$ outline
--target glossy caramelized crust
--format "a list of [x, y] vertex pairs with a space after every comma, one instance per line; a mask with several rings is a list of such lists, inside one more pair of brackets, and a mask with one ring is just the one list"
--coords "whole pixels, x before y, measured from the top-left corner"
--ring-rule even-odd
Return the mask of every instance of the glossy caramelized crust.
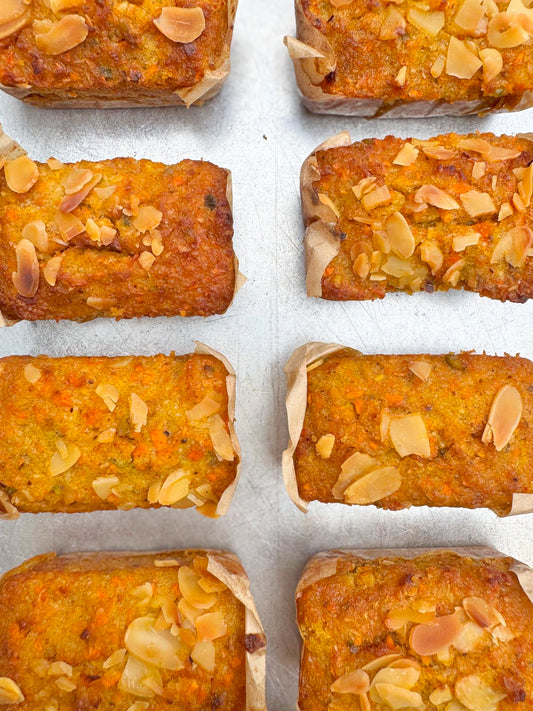
[[[38, 165], [26, 157], [8, 161], [0, 177], [0, 310], [8, 320], [66, 319], [84, 321], [103, 316], [121, 318], [148, 316], [205, 316], [225, 312], [233, 298], [236, 274], [232, 242], [233, 226], [231, 206], [228, 197], [229, 172], [208, 162], [186, 160], [170, 166], [145, 160], [121, 158], [94, 163], [85, 161], [64, 165], [54, 160]], [[25, 169], [35, 173], [24, 183]], [[25, 167], [19, 160], [29, 161]]]
[[10, 93], [32, 103], [48, 106], [125, 106], [186, 104], [199, 103], [217, 93], [229, 71], [229, 55], [237, 0], [137, 0], [131, 3], [115, 0], [5, 0], [6, 6], [0, 17], [0, 85]]
[[413, 0], [388, 1], [382, 0], [369, 4], [363, 0], [296, 0], [297, 36], [307, 47], [288, 45], [296, 66], [298, 83], [307, 105], [312, 111], [371, 117], [402, 117], [447, 114], [457, 115], [493, 111], [522, 109], [531, 106], [533, 85], [528, 67], [533, 58], [530, 40], [533, 33], [532, 12], [519, 0], [431, 0], [423, 5]]
[[316, 236], [331, 245], [330, 260], [326, 258], [319, 274], [308, 258], [308, 284], [313, 269], [317, 288], [309, 294], [333, 300], [360, 300], [381, 298], [392, 291], [425, 292], [461, 288], [503, 301], [524, 302], [533, 296], [533, 233], [530, 228], [533, 166], [533, 143], [526, 137], [496, 136], [487, 133], [466, 135], [444, 134], [427, 141], [389, 137], [382, 140], [370, 139], [350, 145], [349, 136], [336, 147], [317, 151], [307, 160], [302, 173], [302, 194], [307, 235], [308, 255]]
[[219, 359], [209, 354], [199, 353], [183, 356], [126, 357], [122, 358], [88, 357], [49, 358], [16, 356], [0, 359], [0, 490], [8, 515], [12, 506], [22, 512], [77, 512], [104, 509], [123, 509], [171, 506], [182, 508], [196, 505], [203, 514], [214, 515], [221, 497], [236, 478], [239, 456], [234, 449], [233, 414], [228, 411], [228, 370]]
[[533, 400], [533, 362], [517, 357], [499, 357], [461, 353], [438, 356], [422, 355], [387, 355], [365, 356], [345, 347], [312, 363], [307, 368], [307, 404], [301, 435], [293, 458], [299, 493], [303, 501], [341, 502], [352, 504], [374, 504], [379, 507], [396, 510], [414, 506], [455, 506], [471, 508], [487, 507], [502, 515], [509, 513], [515, 493], [533, 494], [533, 450], [532, 446]]
[[[125, 709], [161, 711], [171, 708], [186, 708], [195, 711], [218, 709], [241, 711], [246, 708], [245, 606], [223, 582], [206, 570], [212, 556], [227, 570], [247, 583], [245, 574], [238, 560], [230, 554], [211, 554], [206, 551], [170, 551], [159, 554], [80, 554], [56, 557], [52, 554], [34, 558], [0, 579], [0, 675], [0, 701], [11, 691], [15, 709], [22, 711], [42, 711], [46, 708], [85, 709]], [[7, 680], [12, 683], [6, 693]]]
[[362, 556], [355, 552], [332, 552], [315, 556], [309, 563], [297, 595], [297, 614], [303, 645], [300, 679], [299, 710], [304, 711], [343, 711], [363, 709], [386, 711], [399, 708], [459, 711], [516, 711], [530, 709], [533, 702], [533, 671], [530, 663], [533, 647], [530, 631], [533, 620], [533, 606], [512, 569], [514, 561], [508, 558], [478, 558], [446, 551], [434, 551], [408, 559], [393, 554], [382, 556], [378, 550]]

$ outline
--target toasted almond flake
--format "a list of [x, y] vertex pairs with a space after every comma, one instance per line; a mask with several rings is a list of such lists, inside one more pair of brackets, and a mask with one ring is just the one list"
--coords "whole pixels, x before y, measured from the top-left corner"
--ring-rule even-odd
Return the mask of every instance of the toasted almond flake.
[[182, 660], [183, 648], [181, 642], [167, 630], [155, 630], [155, 618], [151, 615], [137, 618], [131, 622], [126, 631], [124, 639], [124, 643], [127, 650], [140, 660], [159, 668], [175, 671], [182, 669], [184, 665]]
[[503, 68], [503, 58], [501, 53], [497, 49], [491, 48], [487, 48], [480, 50], [479, 55], [483, 63], [483, 77], [485, 82], [490, 82], [497, 76], [500, 74]]
[[92, 487], [98, 497], [103, 500], [106, 500], [110, 494], [113, 488], [119, 485], [121, 480], [116, 476], [104, 476], [96, 478], [92, 482]]
[[443, 55], [439, 55], [432, 65], [430, 69], [431, 76], [436, 79], [440, 77], [444, 69], [445, 65], [445, 59]]
[[452, 246], [453, 250], [457, 252], [465, 251], [466, 247], [473, 246], [477, 245], [480, 240], [480, 234], [474, 230], [469, 231], [469, 232], [453, 237]]
[[90, 296], [85, 300], [88, 306], [97, 310], [108, 310], [115, 305], [113, 299], [108, 299], [101, 297], [96, 297]]
[[45, 223], [41, 220], [35, 220], [26, 224], [21, 233], [23, 238], [27, 239], [34, 244], [35, 247], [41, 251], [46, 252], [48, 249], [48, 237]]
[[220, 411], [220, 403], [208, 396], [206, 396], [192, 408], [186, 412], [187, 419], [191, 422], [199, 421], [207, 418]]
[[485, 445], [493, 442], [497, 451], [501, 451], [510, 441], [522, 417], [523, 404], [521, 395], [516, 387], [509, 385], [504, 385], [498, 391], [492, 403], [487, 424], [484, 430], [481, 440]]
[[376, 208], [390, 203], [392, 199], [389, 189], [385, 184], [363, 194], [361, 200], [361, 204], [366, 211], [370, 211]]
[[162, 7], [160, 16], [152, 21], [157, 29], [170, 40], [176, 43], [190, 43], [199, 38], [205, 29], [205, 18], [204, 13], [201, 7], [186, 8], [180, 7]]
[[[393, 665], [379, 670], [376, 674], [372, 682], [372, 687], [380, 683], [390, 684], [405, 689], [411, 689], [416, 683], [420, 676], [420, 665], [414, 661], [414, 664], [408, 664], [402, 667], [394, 667]], [[375, 695], [371, 692], [371, 698]], [[398, 660], [402, 662], [405, 660]]]
[[65, 177], [65, 178], [61, 181], [67, 195], [78, 193], [93, 177], [93, 172], [89, 169], [74, 167]]
[[[122, 691], [146, 698], [151, 698], [158, 694], [163, 693], [161, 676], [158, 670], [154, 665], [145, 663], [140, 659], [133, 655], [128, 655], [126, 665], [119, 682], [119, 687]], [[149, 679], [151, 682], [147, 683]]]
[[498, 625], [492, 629], [491, 632], [493, 639], [497, 641], [507, 642], [512, 640], [515, 636], [508, 627], [502, 625]]
[[147, 494], [147, 499], [149, 503], [154, 504], [158, 502], [159, 496], [163, 481], [161, 478], [150, 485]]
[[103, 668], [107, 669], [111, 668], [120, 664], [124, 661], [127, 651], [125, 648], [121, 648], [114, 651], [103, 663]]
[[497, 209], [494, 204], [491, 197], [488, 193], [475, 190], [471, 190], [460, 195], [460, 199], [467, 213], [472, 217], [477, 217], [481, 215], [486, 215], [496, 213]]
[[433, 275], [435, 275], [442, 267], [444, 260], [443, 254], [439, 247], [434, 242], [426, 241], [421, 244], [421, 259], [429, 265]]
[[432, 365], [426, 361], [419, 360], [409, 363], [409, 370], [420, 379], [425, 382], [428, 380], [432, 369]]
[[354, 186], [352, 186], [352, 190], [356, 198], [360, 200], [365, 193], [371, 190], [375, 189], [375, 185], [376, 179], [373, 175], [362, 179]]
[[109, 246], [115, 239], [117, 234], [117, 230], [108, 225], [100, 225], [100, 242], [105, 246]]
[[405, 65], [400, 68], [400, 69], [395, 77], [395, 81], [398, 86], [401, 87], [405, 86], [407, 75], [407, 71], [408, 67]]
[[205, 592], [209, 593], [218, 592], [222, 592], [226, 589], [226, 585], [212, 575], [208, 574], [199, 578], [198, 584]]
[[191, 481], [191, 475], [185, 470], [178, 469], [167, 476], [162, 485], [158, 497], [158, 502], [164, 506], [170, 506], [183, 499], [188, 495]]
[[507, 694], [502, 694], [497, 692], [489, 686], [485, 684], [479, 676], [475, 675], [471, 675], [458, 680], [455, 685], [455, 694], [460, 702], [471, 711], [496, 711], [500, 701], [506, 698]]
[[353, 272], [362, 279], [366, 279], [370, 271], [371, 265], [368, 256], [364, 253], [360, 253], [355, 259], [352, 266]]
[[412, 628], [410, 635], [409, 643], [414, 652], [422, 656], [431, 656], [442, 650], [447, 648], [451, 645], [461, 632], [461, 623], [459, 615], [456, 613], [439, 617], [429, 624], [420, 624]]
[[95, 391], [98, 396], [103, 399], [106, 405], [111, 412], [113, 412], [119, 399], [120, 394], [117, 388], [113, 385], [109, 383], [98, 384]]
[[64, 163], [52, 157], [47, 159], [47, 164], [51, 171], [53, 171], [61, 169], [64, 167]]
[[23, 16], [26, 10], [26, 3], [22, 0], [3, 0], [2, 6], [0, 8], [0, 25], [3, 25], [18, 19]]
[[[57, 476], [67, 471], [74, 466], [81, 456], [81, 452], [78, 446], [72, 443], [65, 443], [61, 440], [57, 440], [56, 444], [58, 451], [54, 453], [50, 461], [49, 470], [52, 476]], [[62, 451], [64, 446], [66, 449], [66, 453]]]
[[337, 499], [342, 499], [344, 492], [348, 486], [378, 464], [377, 460], [367, 454], [356, 452], [346, 459], [341, 466], [341, 473], [332, 489], [332, 495]]
[[147, 424], [148, 408], [145, 402], [135, 393], [131, 393], [130, 398], [130, 420], [134, 428], [134, 431], [138, 433], [141, 432], [143, 426]]
[[526, 207], [523, 202], [519, 194], [518, 193], [514, 193], [512, 197], [512, 202], [513, 206], [516, 210], [520, 212], [524, 212], [526, 211]]
[[72, 49], [80, 44], [87, 38], [88, 32], [88, 28], [84, 18], [76, 14], [70, 14], [63, 16], [58, 22], [53, 22], [46, 20], [33, 22], [33, 29], [35, 37], [35, 43], [38, 49], [47, 55], [56, 56]]
[[197, 617], [195, 621], [198, 641], [212, 641], [221, 637], [227, 634], [228, 628], [221, 613], [217, 611], [217, 612], [206, 613]]
[[501, 206], [500, 210], [498, 214], [498, 220], [499, 222], [513, 215], [513, 209], [510, 203], [508, 202], [504, 202]]
[[401, 477], [399, 471], [394, 467], [390, 466], [377, 469], [369, 473], [364, 475], [348, 486], [344, 491], [344, 501], [350, 504], [355, 504], [364, 505], [374, 503], [392, 494], [400, 488], [401, 484]]
[[393, 40], [405, 34], [406, 25], [406, 21], [401, 12], [390, 4], [386, 9], [383, 18], [378, 37], [381, 40]]
[[205, 641], [200, 641], [196, 643], [191, 653], [191, 659], [204, 669], [210, 673], [213, 673], [215, 666], [215, 648], [213, 642], [207, 640]]
[[501, 237], [494, 250], [491, 259], [491, 265], [505, 259], [512, 267], [523, 268], [531, 246], [533, 243], [533, 232], [527, 226], [517, 226], [512, 229]]
[[0, 25], [0, 40], [10, 36], [21, 29], [31, 21], [32, 13], [28, 10], [21, 15], [21, 16], [1, 24]]
[[84, 0], [49, 0], [49, 5], [51, 10], [55, 14], [67, 9], [71, 9], [80, 7], [84, 4]]
[[52, 676], [64, 676], [71, 677], [73, 673], [73, 667], [69, 664], [63, 661], [57, 661], [52, 663], [51, 663], [48, 669], [48, 674]]
[[24, 368], [24, 377], [29, 383], [34, 384], [38, 382], [42, 375], [42, 371], [29, 362]]
[[445, 18], [444, 12], [436, 11], [432, 12], [426, 11], [414, 7], [408, 10], [407, 17], [408, 21], [420, 30], [428, 34], [433, 36], [437, 35], [444, 26]]
[[215, 603], [218, 595], [205, 592], [198, 584], [199, 576], [190, 566], [181, 566], [178, 571], [178, 580], [180, 591], [186, 601], [191, 605], [196, 608], [203, 610], [211, 608]]
[[334, 447], [335, 441], [335, 436], [332, 434], [326, 434], [321, 436], [315, 445], [315, 449], [319, 457], [323, 459], [329, 459], [332, 453]]
[[76, 684], [71, 680], [64, 676], [61, 676], [55, 680], [55, 683], [59, 689], [68, 693], [73, 692], [76, 688]]
[[154, 255], [148, 251], [144, 251], [140, 253], [140, 254], [138, 259], [139, 263], [144, 270], [148, 272], [151, 268], [156, 259]]
[[38, 180], [39, 176], [39, 171], [35, 162], [31, 160], [28, 156], [23, 155], [15, 159], [7, 161], [4, 168], [6, 182], [9, 188], [14, 192], [21, 194], [28, 192]]
[[429, 700], [433, 705], [437, 706], [445, 703], [452, 700], [453, 696], [450, 689], [447, 685], [445, 685], [434, 690], [429, 696]]
[[521, 45], [529, 40], [529, 34], [524, 28], [521, 23], [521, 17], [518, 13], [500, 12], [490, 20], [488, 27], [487, 36], [489, 44], [498, 49], [507, 49]]
[[164, 214], [156, 208], [150, 205], [141, 205], [138, 209], [137, 215], [135, 217], [132, 222], [135, 228], [142, 232], [148, 231], [158, 227]]
[[372, 281], [386, 281], [387, 277], [385, 274], [377, 273], [375, 274], [371, 274], [369, 278], [371, 282]]
[[197, 617], [202, 614], [202, 610], [199, 609], [193, 606], [182, 597], [178, 602], [178, 609], [183, 618], [188, 622], [194, 626]]
[[88, 218], [85, 227], [85, 231], [90, 239], [95, 242], [100, 242], [100, 229], [98, 225], [93, 218]]
[[17, 271], [12, 273], [12, 281], [18, 293], [22, 296], [30, 298], [34, 296], [38, 289], [40, 272], [34, 244], [27, 239], [22, 238], [15, 247], [17, 263]]
[[469, 34], [475, 36], [479, 36], [485, 33], [487, 28], [486, 6], [484, 0], [463, 0], [463, 1], [454, 19], [456, 25]]
[[314, 47], [307, 44], [291, 36], [285, 36], [283, 40], [291, 59], [311, 59], [318, 58], [325, 59], [324, 55]]
[[234, 461], [235, 456], [230, 436], [226, 428], [226, 424], [219, 414], [216, 414], [208, 418], [209, 433], [215, 453], [224, 460], [229, 461]]
[[419, 152], [420, 151], [411, 144], [409, 142], [404, 144], [394, 159], [392, 164], [404, 166], [409, 166], [413, 164], [417, 159]]
[[405, 259], [409, 258], [414, 253], [415, 245], [415, 240], [409, 224], [403, 215], [399, 212], [395, 212], [386, 219], [385, 227], [386, 233], [392, 250], [399, 256]]
[[97, 196], [104, 201], [113, 195], [117, 191], [117, 186], [112, 185], [104, 188], [95, 188], [94, 191]]
[[429, 145], [427, 146], [423, 146], [422, 150], [427, 157], [440, 161], [450, 160], [456, 156], [456, 151], [452, 149], [448, 149], [441, 145]]
[[516, 158], [520, 156], [520, 151], [504, 148], [490, 144], [488, 141], [480, 138], [466, 138], [459, 141], [458, 146], [461, 150], [479, 152], [487, 162], [496, 162]]
[[459, 205], [448, 193], [433, 185], [426, 184], [419, 188], [414, 195], [414, 201], [418, 203], [427, 203], [441, 209], [448, 210], [459, 209]]
[[331, 691], [335, 693], [346, 694], [364, 694], [370, 689], [370, 680], [368, 675], [365, 671], [358, 669], [348, 673], [335, 680], [331, 686]]
[[82, 222], [72, 214], [59, 212], [54, 216], [54, 221], [62, 236], [67, 242], [85, 231], [85, 228]]
[[442, 277], [443, 282], [449, 284], [453, 287], [456, 287], [461, 277], [461, 273], [462, 269], [465, 264], [465, 259], [460, 259], [448, 268]]
[[352, 0], [330, 0], [330, 2], [335, 8], [339, 8], [344, 7], [352, 3], [354, 1]]
[[61, 213], [69, 213], [81, 204], [101, 179], [102, 175], [100, 174], [94, 174], [92, 179], [81, 189], [76, 193], [69, 195], [65, 195], [58, 208]]
[[328, 214], [327, 218], [329, 222], [330, 221], [335, 221], [334, 218], [339, 218], [340, 214], [338, 209], [333, 201], [327, 195], [323, 193], [318, 193], [318, 199], [320, 203], [330, 210], [332, 214]]
[[475, 161], [473, 165], [472, 172], [472, 177], [474, 180], [478, 180], [482, 178], [485, 174], [486, 170], [486, 163], [483, 161]]
[[[432, 622], [435, 617], [434, 612], [421, 612], [410, 607], [406, 608], [402, 608], [390, 611], [385, 619], [385, 623], [388, 629], [397, 630], [403, 629], [409, 623], [426, 624]], [[407, 660], [400, 660], [402, 663]]]
[[430, 458], [431, 452], [429, 440], [425, 424], [422, 418], [419, 414], [410, 414], [393, 418], [390, 424], [389, 432], [393, 445], [400, 457], [415, 455], [425, 458]]
[[149, 707], [149, 702], [141, 701], [136, 701], [128, 707], [127, 711], [146, 711]]
[[0, 677], [0, 705], [5, 705], [18, 704], [23, 702], [25, 698], [19, 686], [9, 677]]
[[464, 42], [452, 36], [449, 42], [446, 61], [446, 73], [451, 76], [454, 76], [460, 79], [471, 79], [482, 66], [482, 62], [471, 50]]
[[404, 260], [393, 254], [388, 256], [387, 260], [381, 267], [382, 271], [391, 276], [398, 278], [407, 277], [411, 277], [413, 273], [413, 266], [408, 260]]
[[420, 694], [388, 683], [377, 683], [374, 688], [380, 700], [393, 710], [406, 708], [415, 709], [421, 709], [425, 708], [422, 698]]
[[133, 589], [132, 594], [136, 597], [141, 599], [141, 604], [146, 602], [153, 596], [154, 588], [153, 583], [147, 582], [141, 585], [140, 585]]
[[474, 596], [463, 599], [463, 608], [470, 619], [483, 629], [490, 629], [500, 624], [505, 626], [505, 620], [498, 610], [481, 598]]
[[385, 667], [389, 666], [391, 663], [400, 659], [401, 655], [397, 653], [384, 655], [373, 660], [362, 667], [362, 670], [368, 672], [373, 672]]

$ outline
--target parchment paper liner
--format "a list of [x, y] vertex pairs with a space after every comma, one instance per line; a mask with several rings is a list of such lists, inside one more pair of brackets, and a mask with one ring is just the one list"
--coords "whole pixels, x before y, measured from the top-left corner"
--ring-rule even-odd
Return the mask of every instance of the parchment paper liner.
[[[8, 135], [4, 131], [0, 123], [0, 170], [2, 169], [6, 161], [14, 159], [22, 155], [27, 155], [27, 151]], [[234, 260], [234, 289], [232, 298], [223, 314], [232, 306], [236, 295], [247, 280], [244, 274], [239, 271], [239, 260], [235, 255]], [[224, 169], [227, 175], [226, 194], [230, 209], [233, 216], [233, 200], [232, 175], [230, 170]], [[12, 326], [21, 321], [21, 319], [9, 319], [5, 317], [0, 308], [0, 328], [7, 326]], [[236, 5], [237, 0], [235, 0], [235, 9]]]
[[330, 94], [323, 91], [320, 85], [325, 77], [336, 69], [337, 59], [333, 48], [322, 33], [309, 22], [303, 7], [303, 0], [295, 0], [296, 22], [296, 38], [308, 48], [290, 43], [292, 38], [287, 38], [286, 42], [294, 67], [297, 84], [305, 106], [311, 111], [316, 113], [375, 118], [389, 118], [431, 117], [446, 115], [462, 116], [472, 114], [495, 113], [505, 111], [519, 111], [533, 106], [533, 91], [527, 90], [522, 93], [498, 97], [482, 97], [476, 100], [450, 102], [442, 101], [415, 101], [397, 100], [389, 101], [378, 98], [355, 98], [340, 94]]
[[[282, 456], [282, 472], [287, 491], [291, 499], [302, 512], [307, 513], [309, 501], [302, 499], [299, 493], [294, 464], [294, 454], [302, 432], [307, 404], [307, 370], [308, 366], [327, 356], [345, 348], [343, 345], [330, 343], [310, 342], [296, 349], [288, 360], [284, 370], [287, 381], [286, 407], [289, 433], [289, 444]], [[510, 511], [504, 517], [516, 515], [533, 513], [533, 493], [514, 493], [512, 497], [512, 505]]]
[[[195, 353], [211, 355], [221, 361], [227, 370], [226, 384], [228, 403], [228, 426], [230, 438], [237, 461], [235, 478], [221, 495], [216, 508], [216, 516], [223, 516], [227, 513], [236, 490], [240, 476], [241, 468], [241, 449], [234, 426], [236, 393], [236, 374], [229, 360], [219, 352], [202, 343], [195, 341], [196, 346]], [[0, 484], [0, 520], [14, 520], [20, 517], [20, 513], [3, 487]]]
[[[191, 557], [195, 555], [206, 555], [208, 559], [208, 571], [227, 586], [232, 593], [245, 606], [245, 631], [246, 683], [246, 711], [266, 711], [265, 690], [266, 662], [266, 638], [250, 589], [248, 577], [238, 557], [230, 552], [198, 549], [196, 550], [144, 552], [130, 552], [126, 551], [71, 554], [58, 556], [62, 559], [70, 559], [78, 564], [83, 571], [83, 564], [95, 558], [103, 560], [120, 558], [129, 559], [132, 564], [137, 556], [152, 556], [156, 559], [178, 557]], [[0, 577], [0, 585], [15, 574], [37, 567], [41, 564], [51, 562], [58, 557], [55, 552], [37, 556], [26, 561], [21, 565]]]
[[13, 87], [0, 84], [0, 88], [10, 95], [27, 103], [47, 108], [123, 108], [148, 107], [165, 107], [179, 105], [184, 105], [188, 108], [193, 105], [199, 106], [219, 93], [230, 71], [230, 53], [234, 22], [238, 4], [238, 0], [228, 0], [228, 29], [216, 69], [206, 71], [203, 78], [194, 85], [163, 94], [144, 96], [137, 98], [115, 98], [118, 89], [111, 93], [109, 98], [84, 96], [82, 94], [73, 98], [68, 98], [69, 90], [60, 90], [65, 95], [39, 95], [40, 89], [29, 85]]

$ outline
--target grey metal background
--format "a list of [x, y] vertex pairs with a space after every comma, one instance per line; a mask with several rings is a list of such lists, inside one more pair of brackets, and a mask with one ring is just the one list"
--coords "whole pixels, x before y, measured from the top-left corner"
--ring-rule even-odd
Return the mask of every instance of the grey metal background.
[[268, 636], [268, 698], [271, 711], [293, 710], [296, 699], [299, 643], [294, 618], [294, 589], [306, 559], [314, 552], [333, 547], [391, 547], [490, 544], [533, 565], [533, 515], [500, 520], [490, 512], [424, 508], [396, 513], [378, 511], [372, 507], [312, 506], [309, 515], [301, 514], [287, 497], [281, 481], [280, 456], [287, 440], [282, 366], [294, 348], [308, 340], [338, 341], [370, 353], [441, 352], [464, 349], [532, 356], [533, 301], [524, 305], [502, 304], [467, 293], [393, 295], [380, 302], [338, 304], [305, 298], [298, 182], [300, 165], [309, 152], [328, 136], [348, 128], [354, 139], [391, 134], [425, 138], [451, 129], [461, 133], [478, 129], [504, 133], [533, 130], [533, 112], [478, 118], [375, 121], [309, 115], [300, 104], [282, 36], [295, 30], [292, 0], [241, 0], [235, 30], [232, 73], [221, 95], [200, 109], [63, 110], [51, 111], [30, 107], [4, 95], [0, 98], [0, 122], [39, 161], [53, 156], [66, 161], [124, 156], [144, 157], [171, 163], [185, 157], [208, 159], [234, 171], [235, 247], [248, 281], [228, 314], [208, 319], [147, 319], [117, 322], [102, 319], [86, 324], [25, 323], [0, 331], [0, 355], [45, 353], [56, 357], [67, 354], [105, 355], [189, 352], [196, 338], [223, 352], [231, 359], [238, 376], [237, 430], [243, 447], [242, 480], [228, 515], [215, 523], [190, 511], [159, 510], [67, 515], [25, 515], [15, 522], [0, 522], [0, 573], [43, 551], [149, 549], [194, 546], [227, 548], [238, 553], [244, 562]]

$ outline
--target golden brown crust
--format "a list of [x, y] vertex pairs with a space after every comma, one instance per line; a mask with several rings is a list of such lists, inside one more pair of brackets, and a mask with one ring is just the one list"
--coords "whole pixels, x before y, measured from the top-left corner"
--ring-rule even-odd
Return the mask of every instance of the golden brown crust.
[[240, 450], [233, 425], [235, 406], [235, 375], [228, 361], [215, 351], [202, 346], [196, 354], [182, 356], [126, 357], [121, 358], [77, 357], [57, 358], [16, 356], [0, 359], [1, 429], [4, 435], [0, 443], [0, 502], [6, 518], [15, 518], [18, 512], [69, 512], [173, 506], [180, 508], [196, 506], [200, 512], [212, 517], [226, 514], [237, 483], [240, 466]]
[[[329, 0], [295, 0], [297, 37], [305, 46], [294, 45], [288, 37], [289, 54], [293, 60], [297, 82], [306, 107], [313, 112], [377, 118], [398, 118], [489, 113], [528, 109], [533, 103], [533, 88], [523, 64], [524, 54], [529, 52], [529, 46], [522, 44], [500, 51], [485, 37], [490, 19], [506, 10], [508, 3], [495, 2], [481, 20], [479, 32], [464, 31], [456, 25], [454, 18], [460, 5], [453, 2], [427, 5], [422, 10], [412, 2], [391, 5], [382, 1], [370, 9], [362, 0], [353, 0], [338, 7]], [[478, 69], [471, 78], [459, 78], [446, 63], [450, 39], [472, 42], [464, 47], [474, 55], [470, 59]], [[425, 17], [432, 13], [444, 26], [435, 36], [424, 31], [411, 22], [410, 13], [413, 9]], [[489, 69], [482, 69], [482, 51], [486, 49], [498, 52], [502, 61], [502, 70], [492, 78]], [[394, 37], [381, 38], [381, 34], [391, 22], [392, 12], [397, 22], [390, 27]], [[439, 72], [433, 67], [437, 59], [443, 66]], [[519, 14], [523, 8], [517, 6], [514, 11]]]
[[[9, 610], [0, 621], [0, 666], [3, 675], [16, 684], [25, 698], [17, 707], [24, 711], [36, 711], [60, 698], [80, 709], [99, 706], [127, 708], [136, 701], [149, 701], [149, 708], [158, 711], [172, 705], [193, 709], [226, 708], [230, 711], [264, 711], [264, 664], [265, 638], [250, 592], [247, 576], [236, 556], [221, 551], [187, 550], [156, 553], [105, 553], [38, 556], [0, 578], [0, 598], [3, 610]], [[135, 693], [124, 689], [129, 675], [124, 670], [130, 662], [142, 662], [143, 638], [131, 631], [147, 620], [151, 623], [152, 663], [142, 670], [152, 685], [134, 684]], [[214, 645], [214, 668], [211, 672], [203, 666], [208, 659], [196, 645], [201, 632], [193, 618], [197, 614], [216, 617], [216, 624], [221, 627], [209, 645]], [[189, 577], [208, 585], [214, 592], [201, 596], [197, 584], [185, 585], [179, 571], [185, 565]]]
[[[171, 166], [144, 160], [121, 158], [95, 163], [81, 161], [75, 164], [64, 164], [52, 160], [44, 164], [33, 163], [36, 181], [16, 193], [6, 179], [5, 172], [13, 163], [10, 157], [0, 177], [0, 256], [0, 311], [6, 321], [52, 319], [88, 320], [102, 316], [121, 318], [145, 316], [206, 316], [224, 312], [229, 306], [239, 285], [238, 267], [232, 244], [233, 228], [230, 173], [208, 162], [186, 160]], [[28, 237], [36, 246], [35, 289], [26, 291], [13, 276], [18, 270], [18, 247]], [[35, 238], [35, 223], [39, 223], [44, 241]], [[4, 153], [13, 152], [9, 142]]]
[[[288, 387], [287, 407], [291, 443], [284, 454], [283, 470], [287, 487], [293, 501], [304, 511], [309, 501], [317, 500], [328, 503], [371, 504], [395, 510], [415, 505], [478, 507], [489, 507], [500, 515], [531, 511], [533, 507], [532, 456], [529, 432], [533, 402], [529, 386], [533, 376], [533, 364], [526, 359], [469, 354], [385, 356], [364, 356], [355, 351], [332, 344], [309, 344], [295, 352], [287, 365]], [[503, 432], [502, 421], [509, 416], [509, 429]], [[496, 408], [502, 418], [494, 429]], [[511, 400], [504, 407], [503, 402], [509, 395]]]
[[[424, 707], [431, 711], [463, 696], [466, 687], [474, 691], [469, 708], [504, 711], [529, 707], [533, 690], [533, 676], [527, 660], [531, 654], [531, 640], [528, 630], [533, 618], [533, 605], [525, 587], [531, 583], [532, 572], [523, 565], [490, 549], [480, 548], [461, 548], [449, 550], [412, 549], [404, 550], [330, 551], [314, 556], [306, 566], [296, 594], [298, 622], [303, 641], [299, 701], [299, 711], [348, 710], [361, 706], [379, 711], [391, 708], [379, 695], [378, 690], [387, 698], [396, 690], [378, 686], [387, 680], [377, 677], [379, 668], [392, 664], [387, 671], [389, 684], [399, 680], [398, 669], [411, 669], [411, 681], [405, 687], [412, 708]], [[453, 632], [436, 651], [421, 657], [417, 640], [440, 618], [453, 614], [456, 620]], [[359, 669], [359, 681], [368, 683], [359, 699], [354, 692], [339, 693], [330, 687], [338, 680]], [[481, 689], [494, 691], [497, 699], [484, 697], [481, 703], [475, 693]], [[474, 613], [480, 609], [490, 614], [487, 623]], [[436, 689], [445, 697], [442, 702], [433, 695]]]
[[[350, 144], [349, 134], [344, 132], [320, 145], [304, 163], [301, 175], [302, 209], [306, 230], [307, 295], [336, 300], [380, 299], [391, 291], [432, 291], [461, 288], [504, 301], [525, 302], [533, 293], [533, 233], [530, 229], [531, 199], [529, 187], [524, 188], [530, 176], [533, 151], [530, 135], [496, 137], [491, 133], [469, 135], [445, 134], [426, 141], [389, 137]], [[407, 250], [393, 243], [391, 238], [405, 236], [412, 241]], [[430, 194], [437, 188], [445, 193], [446, 205]], [[385, 195], [374, 204], [371, 200], [382, 191]]]
[[[238, 0], [200, 0], [171, 2], [171, 7], [201, 8], [206, 27], [197, 38], [189, 42], [174, 42], [157, 29], [153, 22], [159, 17], [165, 4], [159, 0], [143, 0], [127, 7], [113, 0], [100, 3], [95, 0], [82, 0], [54, 13], [44, 1], [31, 0], [28, 22], [19, 30], [0, 40], [0, 88], [17, 98], [39, 106], [65, 108], [107, 108], [145, 106], [200, 105], [218, 93], [230, 71], [230, 47]], [[88, 26], [88, 37], [74, 48], [51, 56], [37, 44], [33, 21], [59, 22], [66, 14], [77, 14]]]

